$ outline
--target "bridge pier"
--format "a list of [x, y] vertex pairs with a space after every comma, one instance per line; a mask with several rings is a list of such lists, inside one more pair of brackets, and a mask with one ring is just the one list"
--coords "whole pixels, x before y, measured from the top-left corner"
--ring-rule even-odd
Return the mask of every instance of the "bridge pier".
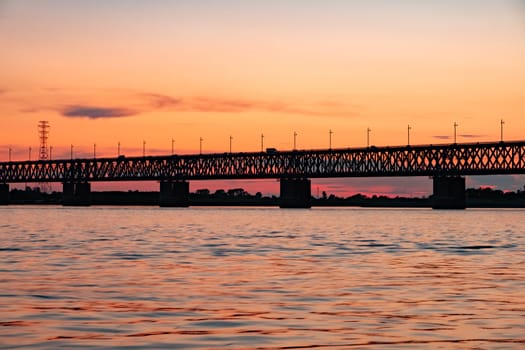
[[189, 207], [189, 182], [185, 181], [171, 181], [161, 181], [160, 186], [159, 203], [160, 207]]
[[443, 176], [437, 176], [433, 178], [433, 194], [432, 209], [466, 209], [465, 181], [465, 178], [458, 176], [451, 177]]
[[91, 184], [87, 182], [63, 182], [62, 206], [91, 206]]
[[309, 179], [299, 178], [280, 178], [280, 208], [311, 208], [311, 182]]
[[8, 205], [9, 203], [10, 198], [9, 185], [7, 184], [0, 184], [0, 205]]

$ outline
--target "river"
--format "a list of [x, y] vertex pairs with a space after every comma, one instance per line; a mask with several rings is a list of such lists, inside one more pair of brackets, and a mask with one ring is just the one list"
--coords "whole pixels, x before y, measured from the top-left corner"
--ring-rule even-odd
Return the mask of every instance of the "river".
[[525, 211], [505, 209], [470, 209], [462, 211], [441, 211], [422, 209], [320, 208], [306, 210], [285, 210], [274, 208], [205, 208], [107, 207], [67, 208], [48, 206], [3, 206], [0, 210], [0, 349], [352, 349], [525, 349]]

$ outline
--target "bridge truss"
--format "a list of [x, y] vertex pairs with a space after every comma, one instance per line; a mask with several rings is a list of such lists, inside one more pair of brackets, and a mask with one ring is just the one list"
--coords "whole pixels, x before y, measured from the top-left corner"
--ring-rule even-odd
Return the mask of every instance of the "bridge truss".
[[356, 148], [321, 150], [305, 150], [274, 152], [232, 153], [135, 157], [59, 160], [0, 162], [0, 183], [52, 182], [168, 180], [243, 179], [270, 178], [318, 178], [341, 177], [435, 176], [515, 174], [525, 174], [525, 141], [510, 142], [477, 143], [463, 144], [383, 147]]

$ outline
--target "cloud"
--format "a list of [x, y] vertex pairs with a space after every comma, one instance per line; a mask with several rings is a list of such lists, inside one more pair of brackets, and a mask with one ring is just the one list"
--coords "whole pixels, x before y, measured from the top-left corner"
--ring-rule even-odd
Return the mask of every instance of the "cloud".
[[515, 191], [519, 189], [523, 191], [525, 184], [525, 175], [482, 175], [478, 176], [466, 176], [467, 184], [467, 188], [471, 188], [488, 187], [511, 191]]
[[185, 112], [220, 113], [241, 113], [255, 110], [274, 113], [298, 114], [312, 116], [353, 116], [357, 115], [357, 106], [346, 106], [340, 103], [331, 101], [325, 101], [308, 105], [301, 104], [287, 103], [280, 101], [266, 101], [245, 99], [225, 98], [217, 98], [200, 96], [186, 97], [175, 97], [154, 93], [143, 92], [136, 96], [146, 100], [149, 109], [164, 109]]
[[66, 117], [95, 119], [110, 118], [128, 117], [137, 114], [137, 111], [132, 110], [124, 108], [111, 108], [95, 106], [79, 105], [68, 105], [70, 106], [63, 107], [60, 111], [62, 115]]
[[[470, 139], [481, 139], [485, 137], [487, 137], [487, 135], [475, 134], [459, 134], [458, 137]], [[441, 140], [451, 140], [452, 138], [452, 136], [446, 135], [434, 135], [433, 138]]]
[[158, 109], [178, 106], [182, 103], [181, 99], [174, 98], [170, 96], [154, 93], [144, 93], [139, 93], [137, 97], [146, 99], [153, 108]]
[[138, 99], [144, 99], [147, 105], [146, 109], [165, 109], [189, 112], [241, 112], [255, 108], [256, 103], [249, 101], [230, 99], [220, 99], [205, 97], [192, 97], [176, 98], [171, 96], [154, 93], [148, 93], [146, 92], [137, 94]]
[[[364, 107], [338, 100], [314, 100], [310, 101], [271, 99], [260, 99], [198, 95], [188, 96], [175, 96], [153, 92], [112, 89], [95, 91], [89, 90], [70, 90], [47, 88], [38, 91], [31, 96], [13, 96], [13, 102], [19, 105], [18, 110], [24, 113], [33, 113], [48, 110], [56, 111], [63, 117], [96, 119], [128, 117], [144, 113], [156, 112], [209, 113], [225, 113], [238, 114], [256, 112], [298, 115], [308, 117], [322, 117], [345, 118], [358, 116]], [[8, 90], [0, 88], [0, 95]]]
[[44, 110], [44, 108], [33, 106], [29, 106], [31, 107], [27, 107], [19, 109], [20, 112], [23, 113], [29, 113], [27, 114], [33, 113], [37, 113], [43, 110]]
[[[11, 91], [8, 89], [4, 88], [0, 88], [0, 99], [1, 97], [4, 101], [10, 97], [8, 96]], [[0, 0], [1, 1], [3, 0]]]
[[257, 102], [247, 100], [237, 99], [219, 99], [204, 97], [194, 97], [186, 100], [185, 102], [185, 106], [188, 110], [192, 111], [207, 112], [222, 112], [239, 113], [255, 109], [261, 109]]
[[373, 177], [369, 178], [342, 178], [312, 179], [312, 192], [316, 194], [318, 187], [320, 192], [325, 191], [329, 194], [334, 194], [340, 196], [346, 197], [354, 195], [358, 193], [369, 195], [385, 195], [394, 197], [398, 195], [412, 197], [418, 197], [427, 196], [432, 193], [432, 181], [425, 177], [398, 177], [394, 178], [382, 177]]
[[461, 135], [457, 135], [463, 138], [483, 138], [487, 136], [487, 135], [468, 134], [459, 134]]

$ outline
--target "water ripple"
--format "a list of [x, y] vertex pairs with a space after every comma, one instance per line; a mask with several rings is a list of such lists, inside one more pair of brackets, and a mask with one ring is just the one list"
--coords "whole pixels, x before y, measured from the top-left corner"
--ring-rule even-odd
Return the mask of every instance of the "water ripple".
[[[0, 281], [4, 292], [0, 295], [0, 349], [49, 349], [62, 348], [99, 349], [345, 349], [437, 349], [450, 348], [517, 349], [525, 347], [525, 302], [523, 295], [525, 284], [525, 225], [522, 211], [464, 211], [459, 222], [456, 212], [439, 212], [422, 210], [334, 209], [291, 211], [264, 208], [167, 210], [158, 208], [89, 208], [73, 210], [35, 207], [29, 216], [24, 208], [9, 208], [11, 224], [0, 228]], [[42, 229], [42, 219], [50, 224]]]

